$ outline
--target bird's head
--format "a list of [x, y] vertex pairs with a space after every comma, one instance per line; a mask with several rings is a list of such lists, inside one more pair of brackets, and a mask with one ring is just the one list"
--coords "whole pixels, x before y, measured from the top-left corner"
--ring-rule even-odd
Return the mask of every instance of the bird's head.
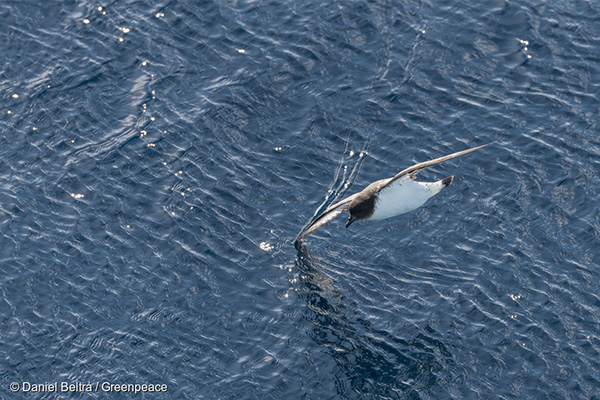
[[376, 194], [372, 193], [367, 194], [363, 195], [362, 194], [352, 201], [349, 207], [349, 212], [350, 214], [346, 224], [346, 229], [355, 221], [361, 219], [367, 219], [371, 217], [374, 211], [375, 204], [376, 198]]

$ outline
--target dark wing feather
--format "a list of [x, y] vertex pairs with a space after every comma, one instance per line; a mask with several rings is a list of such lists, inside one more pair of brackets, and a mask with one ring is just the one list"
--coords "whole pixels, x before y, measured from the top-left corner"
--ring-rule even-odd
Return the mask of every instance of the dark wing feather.
[[349, 208], [351, 201], [359, 194], [357, 193], [352, 195], [329, 207], [312, 221], [306, 228], [305, 227], [296, 240], [298, 241], [309, 235], [318, 229], [325, 224], [329, 222], [339, 215], [344, 211]]
[[383, 185], [380, 190], [384, 188], [392, 183], [398, 179], [408, 174], [415, 175], [423, 169], [430, 166], [441, 163], [448, 160], [458, 157], [482, 148], [496, 142], [492, 142], [487, 144], [458, 152], [438, 158], [428, 161], [416, 164], [404, 170], [397, 174]]

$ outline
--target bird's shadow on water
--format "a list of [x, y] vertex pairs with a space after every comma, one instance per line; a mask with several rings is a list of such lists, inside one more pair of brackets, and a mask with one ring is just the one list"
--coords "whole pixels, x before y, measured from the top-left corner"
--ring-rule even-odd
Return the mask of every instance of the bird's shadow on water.
[[375, 395], [391, 398], [421, 398], [421, 395], [440, 397], [447, 387], [448, 381], [457, 379], [444, 371], [454, 363], [448, 346], [441, 340], [441, 335], [429, 326], [419, 328], [399, 326], [391, 331], [376, 328], [369, 320], [368, 316], [361, 316], [360, 310], [350, 308], [351, 301], [345, 299], [343, 294], [335, 288], [333, 280], [323, 272], [322, 268], [301, 241], [297, 241], [295, 245], [297, 252], [296, 264], [298, 268], [302, 295], [308, 304], [304, 316], [314, 326], [309, 333], [310, 337], [334, 359], [341, 373], [335, 377], [338, 394], [343, 398], [358, 398]]

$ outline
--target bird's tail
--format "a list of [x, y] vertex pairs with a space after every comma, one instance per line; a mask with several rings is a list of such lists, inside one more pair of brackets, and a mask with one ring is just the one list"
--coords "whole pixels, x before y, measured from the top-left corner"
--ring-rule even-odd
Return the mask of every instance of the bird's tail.
[[430, 193], [429, 197], [435, 196], [437, 194], [443, 189], [451, 184], [453, 180], [453, 175], [442, 180], [434, 182], [418, 182], [421, 184], [427, 187], [428, 187]]
[[451, 176], [446, 178], [441, 181], [444, 186], [446, 187], [450, 185], [453, 181], [453, 176]]

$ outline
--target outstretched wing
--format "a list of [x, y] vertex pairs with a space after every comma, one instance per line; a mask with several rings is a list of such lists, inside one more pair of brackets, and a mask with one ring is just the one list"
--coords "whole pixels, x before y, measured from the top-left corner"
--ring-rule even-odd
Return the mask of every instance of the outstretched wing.
[[329, 222], [339, 215], [344, 211], [349, 208], [351, 201], [359, 194], [356, 193], [327, 208], [327, 209], [315, 218], [299, 235], [296, 241], [298, 241], [309, 235], [321, 227], [325, 224]]
[[405, 175], [410, 174], [411, 177], [415, 176], [421, 170], [425, 168], [463, 155], [469, 153], [487, 146], [496, 142], [491, 142], [491, 143], [465, 150], [448, 155], [428, 161], [416, 164], [404, 170], [397, 174], [383, 185], [380, 190], [397, 180]]

